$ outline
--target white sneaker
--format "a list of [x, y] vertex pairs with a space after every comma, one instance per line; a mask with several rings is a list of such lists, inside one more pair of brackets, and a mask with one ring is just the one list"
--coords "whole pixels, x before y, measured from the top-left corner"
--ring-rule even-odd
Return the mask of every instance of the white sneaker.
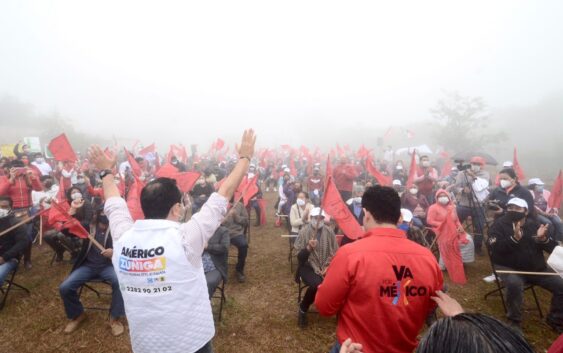
[[[496, 279], [494, 274], [491, 274], [491, 275], [484, 277], [483, 280], [488, 283], [494, 283]], [[500, 281], [500, 278], [499, 279]]]

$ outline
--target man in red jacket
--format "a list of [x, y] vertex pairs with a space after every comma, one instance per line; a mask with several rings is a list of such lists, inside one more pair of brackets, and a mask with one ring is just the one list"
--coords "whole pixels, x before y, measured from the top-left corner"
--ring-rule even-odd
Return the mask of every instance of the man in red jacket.
[[347, 157], [342, 157], [340, 161], [339, 165], [334, 168], [333, 175], [334, 181], [337, 188], [340, 193], [342, 198], [345, 202], [352, 197], [352, 193], [353, 187], [353, 183], [359, 175], [357, 168], [352, 164], [350, 164]]
[[429, 250], [407, 239], [405, 233], [396, 227], [400, 217], [400, 200], [396, 191], [389, 187], [375, 186], [367, 189], [361, 199], [365, 214], [363, 223], [367, 233], [360, 239], [339, 249], [332, 261], [323, 282], [319, 287], [314, 301], [320, 315], [339, 315], [337, 330], [337, 342], [333, 348], [333, 352], [337, 352], [343, 342], [349, 337], [354, 342], [362, 344], [364, 353], [384, 352], [393, 353], [403, 353], [412, 352], [417, 345], [417, 336], [427, 317], [435, 307], [435, 303], [431, 300], [431, 296], [436, 296], [435, 292], [442, 289], [443, 278], [436, 259]]

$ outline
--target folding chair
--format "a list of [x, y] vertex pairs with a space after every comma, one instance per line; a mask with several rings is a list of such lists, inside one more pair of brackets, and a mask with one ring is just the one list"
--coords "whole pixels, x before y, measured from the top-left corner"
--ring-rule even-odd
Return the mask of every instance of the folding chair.
[[216, 312], [217, 317], [217, 321], [220, 322], [222, 318], [222, 314], [223, 306], [224, 305], [226, 301], [225, 290], [225, 283], [222, 279], [220, 283], [217, 287], [215, 292], [211, 298], [212, 299], [219, 299], [219, 308], [217, 314]]
[[[85, 288], [86, 289], [92, 292], [96, 295], [99, 300], [102, 295], [107, 296], [112, 296], [112, 284], [108, 281], [103, 280], [99, 279], [94, 279], [89, 281], [88, 281], [81, 286], [78, 290], [78, 294], [79, 298], [81, 298]], [[111, 306], [111, 305], [106, 307], [96, 306], [84, 306], [84, 309], [93, 310], [104, 311], [108, 311], [108, 315], [110, 315]], [[97, 285], [106, 285], [110, 288], [109, 292], [103, 291], [97, 289], [93, 287]]]
[[[489, 257], [490, 263], [493, 273], [495, 279], [495, 283], [497, 288], [488, 292], [484, 296], [485, 301], [489, 296], [494, 294], [498, 294], [501, 300], [505, 313], [507, 313], [507, 308], [504, 296], [503, 295], [503, 290], [505, 287], [502, 283], [501, 279], [497, 272], [495, 267], [491, 260], [492, 251], [490, 247], [487, 239], [485, 243]], [[535, 290], [535, 286], [531, 284], [525, 284], [523, 290], [524, 291], [531, 290], [540, 318], [543, 319], [543, 313]]]
[[17, 290], [23, 291], [29, 295], [30, 291], [26, 288], [21, 285], [16, 283], [14, 279], [18, 271], [19, 265], [19, 258], [16, 266], [9, 276], [9, 279], [6, 279], [2, 287], [0, 287], [0, 292], [2, 296], [2, 300], [0, 304], [0, 311], [4, 308], [6, 302], [9, 294], [12, 289]]

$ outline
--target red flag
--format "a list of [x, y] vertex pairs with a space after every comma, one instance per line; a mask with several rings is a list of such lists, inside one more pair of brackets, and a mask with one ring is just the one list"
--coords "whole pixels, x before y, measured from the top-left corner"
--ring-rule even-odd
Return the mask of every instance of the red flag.
[[63, 133], [50, 141], [48, 147], [56, 161], [67, 161], [74, 162], [78, 159], [67, 138], [65, 134]]
[[453, 166], [451, 162], [450, 155], [445, 151], [441, 153], [441, 155], [444, 159], [445, 160], [441, 170], [440, 176], [443, 177], [449, 175]]
[[69, 232], [79, 238], [88, 238], [89, 234], [87, 230], [81, 225], [79, 221], [68, 214], [70, 207], [67, 202], [59, 204], [55, 201], [52, 201], [49, 211], [48, 223], [56, 229], [59, 230], [68, 229]]
[[257, 176], [256, 174], [253, 178], [248, 180], [244, 191], [243, 192], [242, 196], [245, 208], [249, 203], [250, 201], [259, 191], [259, 189], [257, 183]]
[[416, 175], [417, 168], [416, 159], [416, 150], [413, 150], [411, 161], [409, 169], [409, 173], [406, 185], [407, 188], [410, 188], [414, 183], [414, 179]]
[[334, 218], [338, 225], [350, 239], [357, 239], [363, 235], [364, 231], [343, 201], [332, 179], [332, 175], [327, 175], [327, 185], [323, 196], [322, 207], [328, 215]]
[[524, 172], [523, 171], [519, 163], [517, 156], [517, 151], [516, 147], [514, 147], [513, 160], [513, 168], [517, 175], [518, 179], [520, 182], [524, 182], [525, 178]]
[[217, 138], [215, 145], [216, 150], [220, 150], [224, 147], [225, 143], [221, 138]]
[[131, 167], [131, 170], [134, 176], [136, 177], [140, 177], [142, 173], [141, 167], [139, 165], [135, 159], [132, 153], [130, 152], [125, 148], [124, 149], [125, 153], [127, 157], [127, 159]]
[[154, 143], [152, 143], [152, 144], [144, 148], [139, 151], [139, 155], [143, 156], [144, 157], [148, 154], [156, 152], [156, 147]]
[[295, 155], [293, 151], [292, 152], [290, 156], [290, 164], [289, 168], [290, 170], [290, 174], [295, 177], [296, 175], [297, 177], [297, 171], [295, 166], [294, 155]]
[[387, 139], [391, 137], [392, 133], [392, 127], [389, 127], [385, 133], [384, 135], [384, 139]]
[[191, 190], [201, 175], [200, 173], [194, 172], [184, 172], [180, 173], [177, 168], [176, 168], [170, 164], [166, 164], [160, 168], [156, 174], [157, 177], [165, 177], [175, 179], [178, 187], [183, 193], [191, 191]]
[[360, 148], [356, 154], [357, 158], [360, 159], [368, 158], [370, 153], [370, 150], [369, 150], [362, 144]]
[[551, 190], [551, 193], [548, 200], [548, 208], [560, 209], [558, 208], [560, 207], [563, 197], [563, 172], [560, 170], [558, 175]]
[[461, 284], [466, 284], [466, 279], [459, 244], [458, 234], [456, 225], [450, 213], [455, 211], [452, 207], [447, 215], [445, 220], [436, 231], [438, 236], [437, 241], [440, 253], [448, 272], [450, 278], [454, 283]]
[[376, 168], [371, 157], [368, 157], [366, 161], [366, 168], [369, 173], [375, 178], [380, 185], [385, 186], [391, 186], [392, 184], [392, 177], [384, 175]]
[[131, 215], [132, 219], [135, 221], [139, 219], [144, 219], [144, 214], [142, 210], [141, 205], [140, 198], [142, 189], [144, 186], [142, 182], [136, 177], [134, 177], [134, 181], [130, 188], [128, 192], [127, 199], [127, 205]]
[[344, 148], [343, 150], [337, 142], [336, 147], [339, 159], [340, 158], [341, 158], [346, 155], [345, 154]]
[[264, 199], [257, 199], [258, 204], [260, 209], [260, 225], [265, 225], [266, 223], [266, 200]]

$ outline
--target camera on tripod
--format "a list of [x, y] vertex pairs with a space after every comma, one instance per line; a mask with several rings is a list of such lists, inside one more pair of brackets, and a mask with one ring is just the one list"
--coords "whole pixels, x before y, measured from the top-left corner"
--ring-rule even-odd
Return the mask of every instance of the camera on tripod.
[[469, 163], [465, 163], [465, 160], [461, 159], [457, 159], [453, 161], [457, 164], [457, 168], [461, 173], [461, 171], [470, 170], [471, 168], [471, 164]]

